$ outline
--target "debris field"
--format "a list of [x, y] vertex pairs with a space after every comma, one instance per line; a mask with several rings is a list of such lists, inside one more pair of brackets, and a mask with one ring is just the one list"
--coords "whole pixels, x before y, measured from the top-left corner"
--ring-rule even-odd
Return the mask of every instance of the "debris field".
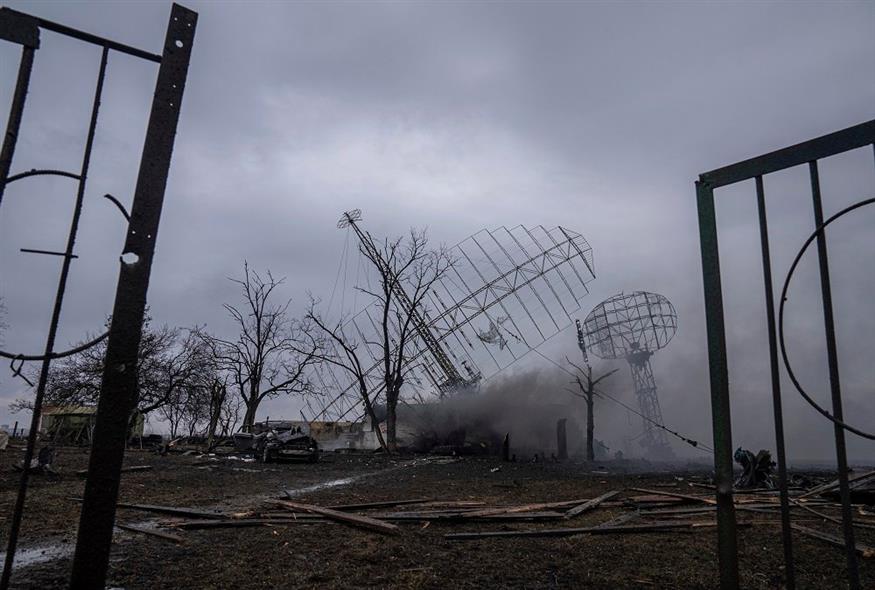
[[[318, 463], [264, 464], [227, 456], [158, 456], [152, 453], [128, 451], [108, 583], [120, 588], [226, 588], [246, 580], [248, 587], [508, 588], [714, 588], [717, 584], [715, 502], [707, 468], [693, 465], [667, 473], [632, 472], [632, 463], [504, 462], [495, 457], [386, 456], [379, 454], [328, 454]], [[16, 566], [15, 586], [24, 588], [65, 585], [72, 557], [62, 549], [74, 541], [84, 480], [78, 473], [88, 458], [82, 450], [59, 449], [55, 473], [34, 478], [22, 539], [24, 548], [44, 548], [49, 557]], [[843, 556], [839, 513], [831, 473], [795, 475], [793, 481], [794, 543], [798, 548], [797, 579], [801, 588], [842, 587]], [[782, 559], [777, 491], [769, 490], [737, 491], [736, 498], [744, 588], [782, 588]], [[867, 509], [865, 491], [854, 509], [864, 587], [875, 587], [875, 510]], [[21, 451], [1, 454], [0, 513], [8, 514], [14, 498], [14, 461]], [[861, 490], [875, 479], [875, 471], [852, 475]]]

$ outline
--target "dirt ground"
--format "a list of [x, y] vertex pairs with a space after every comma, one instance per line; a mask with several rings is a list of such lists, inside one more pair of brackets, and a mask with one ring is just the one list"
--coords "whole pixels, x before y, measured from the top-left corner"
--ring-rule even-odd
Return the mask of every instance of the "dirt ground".
[[[399, 536], [385, 536], [328, 522], [262, 526], [251, 528], [171, 531], [185, 538], [182, 544], [118, 530], [112, 554], [108, 586], [116, 588], [524, 588], [717, 588], [716, 529], [615, 535], [451, 541], [442, 535], [456, 532], [593, 526], [631, 510], [613, 506], [592, 511], [569, 522], [402, 523]], [[265, 499], [281, 497], [283, 490], [297, 490], [296, 500], [324, 505], [416, 498], [483, 501], [491, 506], [582, 499], [629, 487], [655, 487], [689, 494], [702, 492], [687, 485], [691, 478], [702, 478], [706, 473], [623, 474], [623, 465], [607, 465], [608, 474], [584, 463], [503, 463], [497, 458], [452, 458], [427, 456], [327, 455], [317, 464], [263, 464], [226, 459], [211, 461], [195, 456], [159, 456], [146, 452], [130, 451], [125, 465], [153, 465], [153, 470], [123, 474], [120, 501], [225, 510], [261, 509]], [[32, 476], [13, 584], [17, 589], [66, 587], [80, 506], [73, 498], [81, 495], [85, 483], [75, 472], [86, 467], [87, 456], [83, 450], [62, 449], [55, 460], [61, 476]], [[759, 515], [740, 515], [739, 520], [758, 522], [739, 531], [741, 573], [743, 588], [783, 588], [783, 557], [777, 518]], [[798, 535], [794, 537], [798, 588], [844, 588], [844, 555], [841, 549]], [[10, 466], [23, 455], [19, 450], [0, 451], [0, 532], [4, 546], [19, 477]], [[120, 508], [118, 523], [167, 523], [173, 519]], [[860, 559], [865, 588], [875, 588], [875, 568], [870, 560]], [[804, 525], [839, 535], [839, 526], [811, 517]], [[857, 530], [858, 542], [875, 546], [875, 529]]]

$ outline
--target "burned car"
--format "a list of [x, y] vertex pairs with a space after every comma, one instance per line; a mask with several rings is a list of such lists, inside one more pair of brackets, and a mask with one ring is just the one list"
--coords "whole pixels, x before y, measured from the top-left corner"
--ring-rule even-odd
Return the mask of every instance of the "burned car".
[[250, 433], [238, 433], [234, 435], [235, 445], [239, 451], [252, 451], [256, 459], [265, 463], [282, 460], [316, 462], [318, 458], [319, 451], [317, 442], [310, 436], [308, 424], [303, 423], [280, 421], [254, 423]]

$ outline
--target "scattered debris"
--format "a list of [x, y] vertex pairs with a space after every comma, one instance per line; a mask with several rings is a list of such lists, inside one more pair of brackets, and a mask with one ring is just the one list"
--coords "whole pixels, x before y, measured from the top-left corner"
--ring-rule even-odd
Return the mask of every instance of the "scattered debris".
[[183, 543], [184, 539], [180, 536], [153, 529], [124, 524], [120, 523], [116, 523], [115, 526], [120, 529], [127, 531], [134, 532], [159, 538], [177, 543]]
[[598, 497], [580, 504], [568, 511], [565, 515], [566, 519], [572, 518], [597, 507], [604, 502], [614, 497], [620, 493], [617, 491], [610, 491]]
[[[845, 544], [843, 539], [836, 536], [802, 526], [794, 523], [791, 528], [809, 537], [816, 538], [838, 547], [844, 548]], [[864, 558], [871, 558], [875, 557], [875, 548], [873, 548], [856, 542], [856, 550], [857, 554]]]
[[362, 528], [385, 534], [398, 534], [399, 531], [398, 526], [369, 517], [352, 514], [314, 505], [301, 503], [288, 500], [273, 500], [269, 502], [288, 509], [319, 514], [328, 518]]
[[743, 467], [743, 473], [735, 480], [735, 487], [738, 489], [775, 489], [775, 484], [773, 477], [773, 471], [776, 464], [772, 461], [770, 452], [766, 450], [761, 450], [755, 455], [750, 451], [739, 447], [734, 454], [734, 461]]

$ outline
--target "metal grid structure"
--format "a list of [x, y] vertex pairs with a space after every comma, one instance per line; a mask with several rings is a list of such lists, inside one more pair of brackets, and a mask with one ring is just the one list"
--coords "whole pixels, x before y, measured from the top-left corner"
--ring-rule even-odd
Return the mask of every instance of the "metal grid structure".
[[635, 392], [643, 422], [642, 446], [646, 448], [650, 456], [664, 458], [672, 456], [665, 430], [656, 426], [663, 424], [662, 415], [650, 360], [655, 351], [666, 346], [677, 331], [677, 314], [672, 304], [662, 295], [641, 291], [636, 291], [629, 294], [621, 293], [607, 299], [595, 307], [585, 319], [583, 325], [583, 336], [587, 349], [602, 359], [626, 359], [630, 366]]
[[[733, 470], [729, 380], [714, 195], [716, 189], [751, 179], [755, 180], [765, 294], [765, 308], [767, 321], [774, 421], [775, 426], [786, 584], [788, 589], [795, 589], [795, 580], [781, 395], [781, 383], [778, 353], [779, 344], [787, 372], [799, 393], [823, 415], [833, 422], [842, 510], [842, 521], [849, 588], [861, 588], [855, 543], [849, 488], [845, 430], [873, 440], [875, 435], [854, 428], [844, 423], [825, 228], [833, 221], [863, 206], [875, 203], [875, 199], [867, 199], [848, 207], [824, 221], [818, 165], [820, 159], [871, 145], [875, 151], [875, 119], [834, 133], [702, 174], [696, 184], [707, 329], [715, 461], [719, 559], [721, 587], [726, 590], [739, 588], [736, 520], [733, 499]], [[828, 412], [815, 404], [792, 373], [783, 340], [783, 305], [790, 279], [804, 251], [816, 239], [817, 245], [832, 411]], [[784, 284], [777, 328], [763, 176], [803, 164], [808, 166], [815, 228], [792, 264]]]
[[[480, 231], [450, 249], [455, 263], [446, 276], [434, 285], [420, 314], [422, 324], [412, 348], [401, 400], [426, 401], [476, 388], [477, 384], [506, 368], [571, 324], [571, 314], [580, 309], [580, 303], [588, 292], [587, 285], [594, 277], [592, 249], [581, 235], [564, 227], [520, 226]], [[360, 420], [365, 417], [357, 385], [343, 372], [323, 364], [312, 369], [310, 379], [322, 392], [330, 392], [321, 407], [313, 407], [313, 400], [307, 401], [313, 419]], [[343, 325], [343, 334], [366, 351], [365, 357], [370, 363], [366, 378], [374, 402], [378, 404], [383, 388], [379, 371], [382, 353], [375, 337], [380, 327], [376, 307], [364, 308]], [[368, 241], [371, 237], [359, 228], [357, 213], [352, 222], [343, 223], [343, 227], [354, 227], [361, 241]]]
[[[0, 39], [22, 45], [22, 53], [0, 157], [0, 205], [6, 187], [13, 182], [47, 174], [76, 180], [77, 188], [65, 251], [59, 252], [23, 247], [23, 252], [61, 257], [62, 263], [44, 353], [25, 355], [0, 351], [0, 356], [10, 359], [14, 376], [22, 377], [21, 368], [24, 361], [42, 362], [33, 403], [32, 421], [23, 463], [29, 465], [34, 454], [43, 399], [51, 361], [86, 349], [108, 337], [106, 359], [70, 587], [104, 587], [128, 421], [136, 395], [136, 370], [124, 370], [136, 364], [152, 261], [172, 151], [197, 19], [195, 11], [173, 4], [161, 56], [4, 7], [0, 11]], [[127, 234], [120, 261], [120, 271], [111, 325], [107, 333], [75, 349], [59, 352], [54, 349], [68, 278], [78, 231], [110, 52], [120, 53], [160, 64], [130, 215], [116, 198], [106, 195], [122, 211], [128, 223]], [[76, 172], [41, 168], [10, 175], [41, 32], [48, 31], [103, 48], [80, 171]], [[0, 588], [9, 587], [28, 484], [29, 469], [23, 469], [10, 525], [9, 537]]]

